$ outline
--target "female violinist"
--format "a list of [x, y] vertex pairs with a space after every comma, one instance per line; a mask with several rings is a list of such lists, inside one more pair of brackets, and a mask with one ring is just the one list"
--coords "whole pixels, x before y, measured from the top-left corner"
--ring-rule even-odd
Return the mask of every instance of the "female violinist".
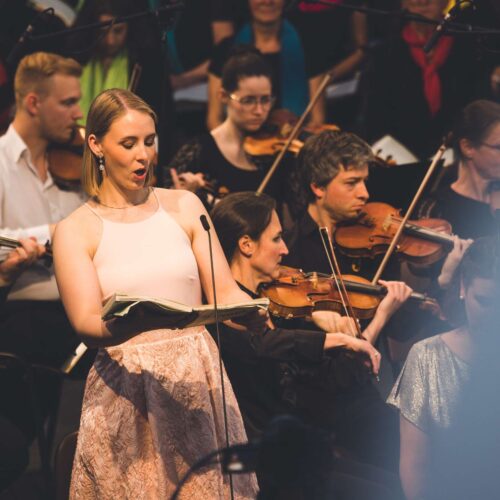
[[[211, 182], [215, 192], [210, 196], [210, 200], [225, 193], [257, 189], [265, 173], [244, 150], [245, 137], [259, 130], [267, 118], [274, 102], [270, 67], [257, 51], [251, 48], [240, 51], [230, 58], [224, 67], [222, 78], [222, 87], [218, 94], [218, 100], [227, 107], [227, 117], [223, 123], [211, 131], [189, 142], [180, 149], [169, 165], [170, 171], [165, 173], [164, 178], [171, 174], [176, 187], [196, 192], [207, 201], [207, 182]], [[270, 185], [270, 193], [279, 197], [278, 182]]]
[[493, 234], [498, 230], [492, 212], [497, 208], [492, 206], [494, 196], [492, 192], [497, 190], [500, 179], [500, 104], [491, 101], [477, 100], [465, 107], [461, 113], [453, 132], [455, 154], [458, 159], [458, 170], [456, 178], [449, 180], [443, 187], [422, 203], [419, 213], [420, 217], [438, 217], [446, 219], [451, 223], [455, 233], [462, 238], [476, 238]]
[[[372, 344], [388, 319], [410, 295], [411, 290], [402, 283], [384, 282], [389, 292], [381, 303], [374, 319], [362, 334], [369, 340], [352, 337], [352, 323], [325, 312], [314, 313], [313, 318], [317, 328], [324, 331], [310, 331], [312, 326], [301, 324], [299, 329], [283, 328], [269, 329], [262, 335], [250, 333], [246, 338], [230, 335], [226, 327], [222, 328], [222, 354], [242, 412], [248, 433], [252, 436], [260, 433], [268, 420], [277, 413], [292, 412], [309, 422], [338, 432], [339, 442], [360, 458], [380, 466], [387, 466], [387, 448], [376, 441], [380, 438], [389, 443], [395, 429], [390, 426], [391, 417], [377, 391], [369, 381], [361, 382], [357, 378], [366, 379], [358, 357], [369, 359], [374, 373], [379, 370], [380, 356]], [[242, 289], [253, 296], [257, 294], [260, 285], [278, 279], [281, 260], [288, 252], [281, 233], [281, 227], [273, 199], [264, 194], [242, 192], [229, 195], [219, 202], [212, 211], [213, 222], [225, 253], [230, 263], [232, 274]], [[356, 353], [355, 360], [344, 355], [345, 350]]]

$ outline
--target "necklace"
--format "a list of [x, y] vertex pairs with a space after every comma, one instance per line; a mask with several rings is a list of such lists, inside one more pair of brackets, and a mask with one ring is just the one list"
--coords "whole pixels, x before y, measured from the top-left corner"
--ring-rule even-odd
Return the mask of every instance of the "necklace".
[[132, 205], [122, 206], [124, 207], [119, 207], [108, 205], [104, 203], [102, 203], [96, 195], [94, 198], [95, 202], [98, 204], [107, 208], [114, 209], [120, 209], [120, 210], [134, 207], [142, 204], [146, 202], [148, 199], [151, 192], [152, 188], [148, 188], [148, 190], [145, 195], [144, 199], [137, 203], [132, 203]]

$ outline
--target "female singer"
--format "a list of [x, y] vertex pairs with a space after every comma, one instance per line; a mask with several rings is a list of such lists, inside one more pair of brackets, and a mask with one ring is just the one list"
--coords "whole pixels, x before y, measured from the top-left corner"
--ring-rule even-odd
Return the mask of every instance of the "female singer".
[[[213, 301], [209, 255], [206, 236], [199, 217], [206, 212], [197, 197], [186, 191], [149, 188], [156, 135], [154, 113], [144, 101], [126, 90], [112, 89], [103, 92], [94, 100], [88, 115], [84, 161], [83, 184], [91, 200], [58, 225], [54, 242], [55, 270], [62, 299], [73, 326], [85, 342], [100, 348], [87, 382], [71, 486], [71, 498], [169, 498], [177, 482], [195, 462], [208, 453], [225, 445], [218, 351], [208, 332], [202, 327], [172, 330], [164, 327], [165, 320], [153, 314], [137, 313], [125, 319], [102, 321], [102, 301], [116, 292], [165, 298], [193, 306], [201, 304], [203, 291], [209, 302]], [[228, 483], [218, 466], [210, 466], [190, 480], [183, 491], [187, 498], [228, 498]], [[217, 239], [213, 238], [217, 288], [220, 302], [238, 302], [249, 298], [235, 284]], [[231, 387], [227, 382], [227, 423], [231, 443], [247, 441], [242, 421]], [[236, 498], [254, 498], [256, 486], [253, 476], [241, 476], [234, 480]]]
[[478, 351], [478, 347], [498, 337], [497, 316], [500, 300], [500, 284], [498, 262], [498, 250], [495, 238], [479, 238], [468, 249], [461, 264], [460, 294], [465, 311], [466, 322], [454, 330], [420, 341], [412, 347], [402, 371], [388, 399], [388, 403], [398, 408], [400, 412], [400, 432], [401, 436], [400, 475], [407, 500], [430, 498], [429, 493], [431, 474], [434, 468], [433, 458], [436, 444], [457, 419], [457, 408], [460, 403], [463, 389], [470, 375], [470, 365]]

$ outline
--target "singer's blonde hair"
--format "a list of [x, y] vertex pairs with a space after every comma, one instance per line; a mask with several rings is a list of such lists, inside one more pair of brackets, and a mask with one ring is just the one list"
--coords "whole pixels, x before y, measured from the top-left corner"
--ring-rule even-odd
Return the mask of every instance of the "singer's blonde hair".
[[[82, 183], [82, 187], [89, 196], [98, 196], [100, 185], [103, 179], [102, 174], [98, 167], [98, 161], [88, 145], [88, 138], [90, 134], [95, 135], [100, 141], [105, 136], [114, 121], [122, 116], [129, 110], [134, 110], [149, 115], [153, 120], [156, 126], [157, 122], [157, 118], [156, 114], [148, 104], [135, 94], [127, 90], [114, 88], [106, 90], [100, 93], [91, 104], [87, 119], [85, 138], [85, 143], [83, 160]], [[154, 174], [151, 165], [147, 172], [145, 183], [146, 186], [150, 185]]]
[[35, 52], [22, 58], [15, 73], [14, 84], [15, 99], [17, 107], [21, 105], [23, 100], [29, 92], [34, 92], [40, 95], [45, 95], [48, 91], [48, 84], [49, 80], [53, 75], [58, 74], [73, 76], [79, 78], [82, 73], [82, 67], [78, 62], [70, 58], [66, 58], [56, 54], [44, 52]]

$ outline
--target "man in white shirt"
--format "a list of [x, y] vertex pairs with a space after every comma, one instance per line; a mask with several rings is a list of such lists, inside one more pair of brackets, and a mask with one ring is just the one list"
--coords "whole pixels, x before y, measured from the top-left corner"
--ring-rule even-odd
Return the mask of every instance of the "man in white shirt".
[[[55, 225], [85, 201], [83, 193], [64, 191], [55, 184], [49, 170], [47, 148], [52, 143], [63, 143], [69, 141], [82, 114], [78, 103], [81, 97], [80, 84], [81, 67], [76, 61], [53, 54], [39, 52], [24, 57], [20, 62], [15, 75], [14, 84], [16, 111], [14, 119], [5, 135], [0, 138], [0, 235], [18, 239], [34, 237], [41, 244], [51, 240]], [[14, 352], [30, 361], [59, 367], [77, 344], [77, 339], [70, 325], [60, 301], [52, 267], [41, 260], [35, 260], [19, 277], [13, 286], [0, 313], [0, 351]], [[17, 421], [22, 413], [0, 403], [0, 412]], [[13, 399], [21, 399], [9, 385], [8, 391]], [[30, 415], [22, 429], [31, 432]], [[48, 396], [44, 387], [43, 397]], [[8, 402], [9, 394], [3, 399]], [[7, 256], [5, 251], [0, 259]]]
[[[14, 86], [16, 101], [16, 115], [6, 134], [0, 138], [0, 234], [14, 238], [36, 237], [41, 244], [50, 241], [55, 224], [83, 203], [82, 193], [63, 191], [55, 184], [49, 171], [47, 148], [51, 143], [64, 143], [70, 140], [78, 120], [82, 115], [78, 103], [81, 96], [79, 78], [82, 69], [76, 61], [47, 53], [34, 53], [22, 59], [16, 72]], [[22, 275], [9, 296], [9, 300], [59, 300], [59, 295], [52, 270], [38, 263]]]

